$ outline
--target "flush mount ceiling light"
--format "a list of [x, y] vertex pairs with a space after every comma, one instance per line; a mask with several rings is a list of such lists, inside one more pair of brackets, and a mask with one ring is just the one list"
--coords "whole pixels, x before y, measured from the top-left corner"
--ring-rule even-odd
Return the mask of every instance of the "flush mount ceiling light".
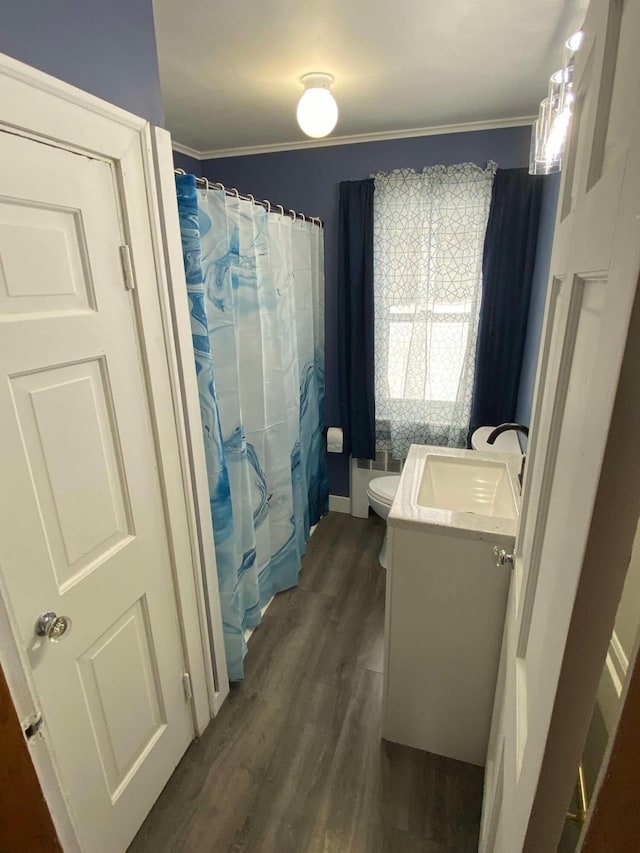
[[299, 101], [296, 112], [298, 124], [305, 134], [313, 138], [320, 138], [328, 135], [336, 125], [338, 117], [338, 106], [329, 88], [334, 81], [334, 77], [326, 73], [314, 72], [301, 76], [300, 81], [306, 88]]

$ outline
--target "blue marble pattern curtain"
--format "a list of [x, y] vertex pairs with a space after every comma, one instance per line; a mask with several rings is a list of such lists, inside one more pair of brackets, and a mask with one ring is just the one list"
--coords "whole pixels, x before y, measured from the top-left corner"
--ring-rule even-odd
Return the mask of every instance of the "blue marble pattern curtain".
[[310, 528], [328, 510], [328, 485], [323, 435], [324, 357], [323, 234], [318, 226], [289, 219], [244, 200], [227, 196], [221, 189], [198, 190], [193, 175], [176, 176], [181, 231], [205, 446], [227, 662], [230, 680], [241, 680], [246, 647], [244, 632], [260, 623], [262, 609], [275, 593], [296, 585]]

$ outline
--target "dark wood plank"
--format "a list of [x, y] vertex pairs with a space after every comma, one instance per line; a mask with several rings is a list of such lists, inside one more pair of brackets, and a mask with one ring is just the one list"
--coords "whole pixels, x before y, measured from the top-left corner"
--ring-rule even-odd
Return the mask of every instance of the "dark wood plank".
[[590, 815], [582, 849], [586, 853], [614, 853], [637, 850], [640, 833], [640, 814], [637, 803], [637, 796], [640, 789], [640, 767], [637, 756], [638, 732], [640, 728], [640, 654], [636, 654], [635, 662], [630, 662], [631, 673], [628, 679], [625, 697], [608, 759], [607, 770], [588, 808]]
[[0, 741], [1, 747], [0, 774], [0, 853], [21, 853], [25, 851], [32, 853], [53, 853], [61, 850], [53, 824], [20, 725], [3, 672], [0, 667]]
[[132, 844], [130, 853], [174, 851], [229, 853], [464, 853], [477, 849], [483, 773], [480, 769], [381, 740], [381, 725], [385, 574], [377, 560], [385, 525], [375, 516], [362, 520], [330, 513], [310, 540], [298, 587], [277, 596], [250, 640], [244, 682], [233, 687], [229, 698], [203, 737], [191, 746]]

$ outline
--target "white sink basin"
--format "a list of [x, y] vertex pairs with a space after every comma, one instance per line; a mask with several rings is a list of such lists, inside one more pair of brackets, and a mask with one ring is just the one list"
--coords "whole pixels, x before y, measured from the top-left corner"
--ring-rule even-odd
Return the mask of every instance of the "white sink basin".
[[516, 519], [518, 514], [516, 501], [507, 465], [500, 461], [476, 460], [472, 458], [463, 458], [429, 453], [426, 458], [423, 474], [418, 493], [417, 503], [422, 506], [506, 519]]

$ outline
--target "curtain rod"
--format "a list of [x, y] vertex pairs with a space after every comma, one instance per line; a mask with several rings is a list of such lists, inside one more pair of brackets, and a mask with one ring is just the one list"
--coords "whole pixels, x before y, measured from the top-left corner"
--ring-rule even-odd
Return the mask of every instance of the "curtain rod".
[[[210, 188], [216, 188], [224, 191], [226, 195], [240, 199], [250, 201], [267, 209], [269, 213], [273, 211], [284, 216], [290, 216], [294, 221], [300, 217], [302, 221], [317, 225], [321, 228], [325, 227], [322, 221], [319, 217], [308, 217], [293, 210], [285, 210], [282, 205], [273, 205], [267, 200], [258, 200], [252, 195], [241, 195], [236, 188], [229, 189], [219, 182], [212, 182], [205, 178], [194, 176], [197, 183], [202, 184], [207, 190]], [[188, 174], [184, 169], [174, 169], [174, 174], [184, 175]]]

